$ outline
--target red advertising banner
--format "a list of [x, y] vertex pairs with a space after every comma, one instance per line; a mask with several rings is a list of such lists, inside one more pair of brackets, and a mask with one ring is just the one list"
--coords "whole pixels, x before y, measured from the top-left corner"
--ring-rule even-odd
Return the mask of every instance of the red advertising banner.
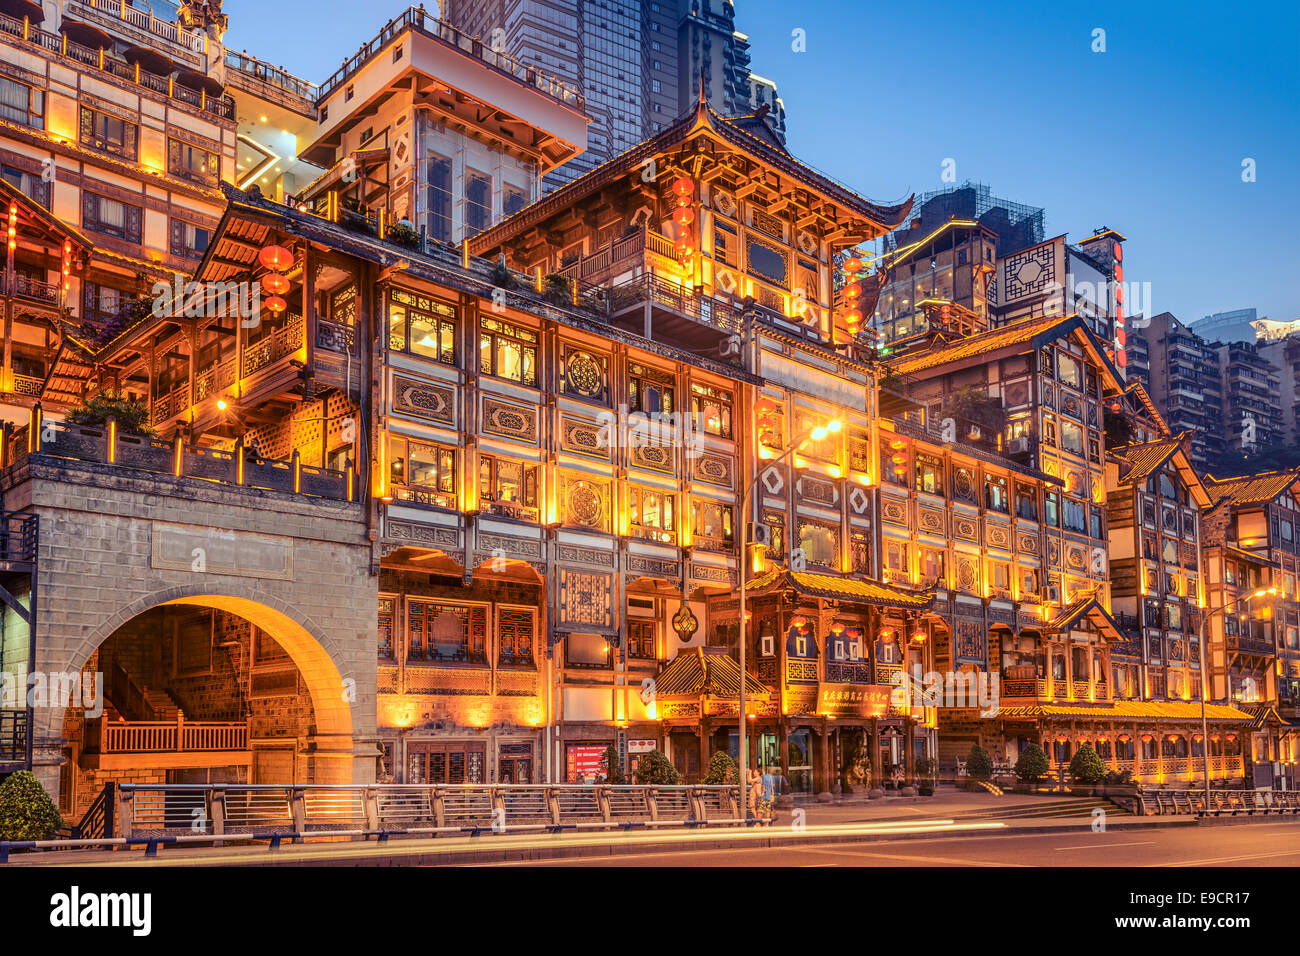
[[566, 748], [566, 781], [572, 783], [577, 782], [581, 772], [584, 782], [593, 782], [604, 772], [603, 760], [608, 744], [595, 743], [597, 744], [569, 744]]

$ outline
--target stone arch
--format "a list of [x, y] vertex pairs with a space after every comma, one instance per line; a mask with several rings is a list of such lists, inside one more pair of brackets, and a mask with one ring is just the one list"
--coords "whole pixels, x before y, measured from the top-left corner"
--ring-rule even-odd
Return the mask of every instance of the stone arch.
[[[356, 730], [351, 701], [360, 700], [357, 675], [341, 673], [337, 662], [348, 659], [338, 639], [306, 614], [257, 586], [238, 586], [210, 581], [163, 589], [140, 598], [112, 614], [82, 637], [65, 662], [44, 662], [44, 666], [76, 672], [85, 667], [94, 651], [123, 625], [153, 608], [171, 605], [185, 605], [209, 608], [237, 615], [270, 635], [289, 655], [304, 680], [312, 701], [317, 731], [316, 783], [353, 783], [353, 738]], [[63, 708], [51, 708], [47, 710], [39, 736], [57, 736], [64, 720]]]

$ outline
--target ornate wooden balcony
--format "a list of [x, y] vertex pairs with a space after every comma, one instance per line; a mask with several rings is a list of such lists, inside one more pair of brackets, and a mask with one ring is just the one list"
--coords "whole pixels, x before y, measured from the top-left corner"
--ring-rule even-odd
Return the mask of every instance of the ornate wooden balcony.
[[193, 768], [247, 764], [250, 760], [248, 722], [192, 722], [179, 715], [175, 721], [124, 721], [101, 717], [86, 721], [85, 748], [79, 761], [83, 769]]
[[72, 425], [45, 419], [36, 437], [35, 448], [28, 449], [29, 425], [9, 435], [3, 446], [2, 468], [19, 464], [32, 455], [72, 459], [184, 478], [193, 478], [254, 489], [285, 492], [350, 502], [355, 490], [350, 472], [305, 465], [296, 454], [289, 460], [272, 459], [253, 454], [238, 443], [232, 451], [183, 443], [179, 437], [170, 441], [112, 432], [106, 428]]

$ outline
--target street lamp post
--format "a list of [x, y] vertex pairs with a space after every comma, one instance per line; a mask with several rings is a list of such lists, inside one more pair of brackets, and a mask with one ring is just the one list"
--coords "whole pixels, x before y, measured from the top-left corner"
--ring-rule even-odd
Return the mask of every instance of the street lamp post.
[[[761, 468], [756, 464], [754, 475], [745, 488], [741, 498], [740, 514], [742, 525], [740, 529], [739, 596], [738, 638], [740, 675], [738, 697], [739, 708], [738, 769], [738, 781], [742, 806], [742, 810], [748, 805], [747, 754], [746, 669], [747, 634], [745, 616], [746, 592], [746, 575], [750, 560], [748, 548], [749, 500], [761, 474]], [[809, 438], [820, 441], [830, 434], [840, 432], [842, 425], [838, 419], [832, 419], [823, 426], [816, 426], [804, 432], [775, 458], [768, 459], [758, 458], [759, 463], [776, 464], [796, 453]]]
[[1210, 675], [1207, 669], [1207, 660], [1206, 643], [1208, 622], [1214, 615], [1230, 609], [1246, 600], [1277, 594], [1277, 587], [1265, 588], [1238, 598], [1220, 607], [1207, 612], [1202, 616], [1199, 629], [1200, 635], [1200, 668], [1202, 680], [1202, 690], [1200, 701], [1205, 799], [1205, 811], [1209, 810], [1211, 797], [1209, 759], [1209, 741], [1206, 703], [1210, 688]]

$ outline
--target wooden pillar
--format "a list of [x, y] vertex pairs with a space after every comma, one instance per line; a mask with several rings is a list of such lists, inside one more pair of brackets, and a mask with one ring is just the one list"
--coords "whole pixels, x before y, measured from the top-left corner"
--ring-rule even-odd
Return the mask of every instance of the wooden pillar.
[[879, 723], [878, 718], [872, 718], [869, 734], [869, 756], [871, 769], [868, 782], [868, 789], [874, 789], [879, 782], [883, 786], [884, 774], [884, 769], [881, 765], [881, 745]]
[[826, 718], [822, 718], [820, 732], [821, 771], [820, 776], [820, 785], [817, 793], [829, 792], [831, 787], [830, 779], [830, 766], [831, 762], [830, 747], [830, 729]]

